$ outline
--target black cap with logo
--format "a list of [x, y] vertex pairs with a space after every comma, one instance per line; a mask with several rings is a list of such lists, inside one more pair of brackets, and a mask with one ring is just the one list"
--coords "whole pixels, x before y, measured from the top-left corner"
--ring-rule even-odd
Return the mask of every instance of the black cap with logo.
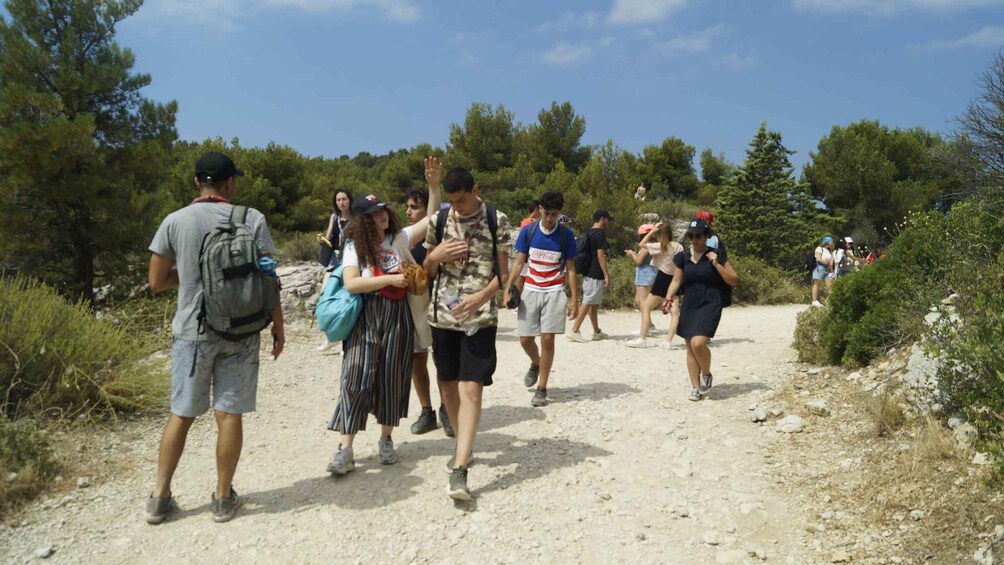
[[373, 213], [387, 206], [375, 196], [371, 194], [368, 195], [357, 197], [353, 202], [351, 206], [351, 214], [353, 217], [361, 215]]
[[195, 173], [199, 182], [210, 183], [224, 181], [234, 176], [244, 176], [244, 171], [236, 167], [232, 160], [224, 154], [217, 152], [209, 152], [197, 160], [195, 167]]

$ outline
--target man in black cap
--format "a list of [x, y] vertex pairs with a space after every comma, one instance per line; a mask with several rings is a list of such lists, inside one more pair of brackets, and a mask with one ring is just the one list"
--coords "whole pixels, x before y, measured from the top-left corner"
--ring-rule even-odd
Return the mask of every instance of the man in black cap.
[[[214, 152], [203, 156], [196, 162], [194, 183], [201, 193], [189, 205], [168, 215], [158, 229], [150, 246], [149, 283], [154, 293], [178, 287], [177, 309], [172, 325], [171, 413], [160, 443], [155, 487], [146, 502], [146, 522], [159, 525], [175, 507], [171, 489], [171, 481], [183, 452], [188, 432], [195, 419], [210, 409], [210, 390], [218, 429], [217, 458], [217, 487], [211, 498], [212, 519], [218, 522], [230, 521], [240, 503], [232, 483], [242, 447], [242, 414], [255, 411], [258, 370], [259, 333], [237, 341], [228, 341], [210, 331], [200, 331], [200, 313], [203, 291], [200, 257], [203, 241], [209, 233], [230, 220], [234, 206], [229, 203], [236, 190], [235, 177], [245, 174], [226, 155]], [[271, 254], [276, 250], [264, 217], [258, 210], [247, 208], [244, 224], [252, 234], [260, 257]], [[277, 358], [284, 348], [283, 314], [280, 306], [270, 310], [273, 342], [272, 355]]]
[[580, 328], [588, 314], [593, 328], [592, 341], [602, 340], [608, 337], [600, 328], [598, 324], [598, 309], [601, 304], [605, 289], [609, 288], [611, 283], [606, 254], [609, 247], [605, 234], [606, 225], [614, 219], [606, 210], [601, 209], [594, 212], [594, 223], [591, 229], [584, 234], [585, 242], [584, 249], [581, 245], [577, 252], [588, 254], [587, 268], [583, 272], [583, 301], [572, 329], [567, 338], [574, 342], [584, 343], [590, 341], [581, 335]]

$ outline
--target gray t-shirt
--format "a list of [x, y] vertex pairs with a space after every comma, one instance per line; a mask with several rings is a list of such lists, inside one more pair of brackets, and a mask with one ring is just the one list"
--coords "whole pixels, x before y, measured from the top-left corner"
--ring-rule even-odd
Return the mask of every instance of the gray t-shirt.
[[[172, 324], [173, 337], [186, 340], [205, 340], [208, 334], [198, 335], [198, 318], [202, 297], [202, 286], [199, 256], [203, 240], [210, 231], [228, 219], [233, 206], [229, 204], [204, 202], [191, 204], [167, 216], [158, 229], [149, 247], [151, 252], [174, 260], [177, 267], [180, 284], [178, 292], [178, 308]], [[260, 255], [270, 255], [276, 250], [264, 217], [258, 210], [248, 208], [246, 223], [253, 234]]]

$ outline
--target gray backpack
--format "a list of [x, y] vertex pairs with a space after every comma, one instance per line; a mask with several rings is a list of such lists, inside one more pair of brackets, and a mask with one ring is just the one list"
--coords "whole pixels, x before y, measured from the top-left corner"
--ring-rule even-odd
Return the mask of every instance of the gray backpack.
[[228, 219], [205, 236], [200, 251], [200, 265], [203, 295], [199, 316], [199, 334], [207, 328], [228, 341], [239, 341], [258, 333], [272, 323], [268, 310], [275, 305], [267, 304], [263, 278], [259, 265], [259, 256], [252, 232], [245, 223], [248, 209], [244, 206], [234, 206]]

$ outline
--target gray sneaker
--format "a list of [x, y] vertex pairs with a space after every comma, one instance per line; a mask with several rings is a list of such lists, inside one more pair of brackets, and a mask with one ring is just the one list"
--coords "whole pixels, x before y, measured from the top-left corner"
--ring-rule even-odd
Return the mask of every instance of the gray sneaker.
[[694, 402], [702, 400], [703, 396], [699, 388], [693, 388], [691, 393], [689, 397], [689, 400]]
[[411, 433], [418, 435], [424, 434], [437, 429], [436, 412], [430, 408], [422, 408], [421, 413], [411, 427]]
[[445, 408], [442, 404], [439, 409], [439, 418], [442, 424], [444, 432], [447, 437], [451, 438], [455, 437], [455, 433], [450, 420], [448, 413]]
[[609, 338], [609, 335], [605, 333], [601, 330], [598, 331], [593, 333], [592, 337], [592, 341], [596, 341], [603, 340]]
[[235, 490], [231, 488], [229, 497], [222, 499], [216, 499], [215, 493], [211, 494], [211, 500], [212, 518], [214, 522], [221, 523], [230, 521], [241, 503], [239, 498]]
[[151, 495], [146, 499], [145, 512], [145, 519], [148, 524], [156, 525], [162, 523], [170, 513], [177, 509], [175, 502], [173, 497], [155, 497]]
[[524, 378], [524, 383], [525, 387], [529, 388], [534, 386], [539, 378], [540, 368], [538, 365], [531, 365]]
[[327, 472], [338, 475], [344, 475], [355, 469], [353, 448], [343, 448], [340, 444], [338, 450], [335, 454], [332, 460], [327, 466]]
[[378, 451], [379, 463], [382, 465], [390, 465], [397, 462], [397, 457], [391, 436], [381, 438], [378, 442]]
[[462, 466], [452, 470], [447, 487], [447, 495], [451, 498], [455, 500], [467, 501], [471, 500], [471, 495], [467, 485], [468, 468]]
[[531, 405], [535, 407], [541, 407], [547, 405], [547, 396], [546, 389], [538, 387], [531, 401]]
[[699, 387], [702, 394], [708, 392], [712, 387], [713, 378], [712, 374], [701, 374], [699, 381], [700, 385]]

